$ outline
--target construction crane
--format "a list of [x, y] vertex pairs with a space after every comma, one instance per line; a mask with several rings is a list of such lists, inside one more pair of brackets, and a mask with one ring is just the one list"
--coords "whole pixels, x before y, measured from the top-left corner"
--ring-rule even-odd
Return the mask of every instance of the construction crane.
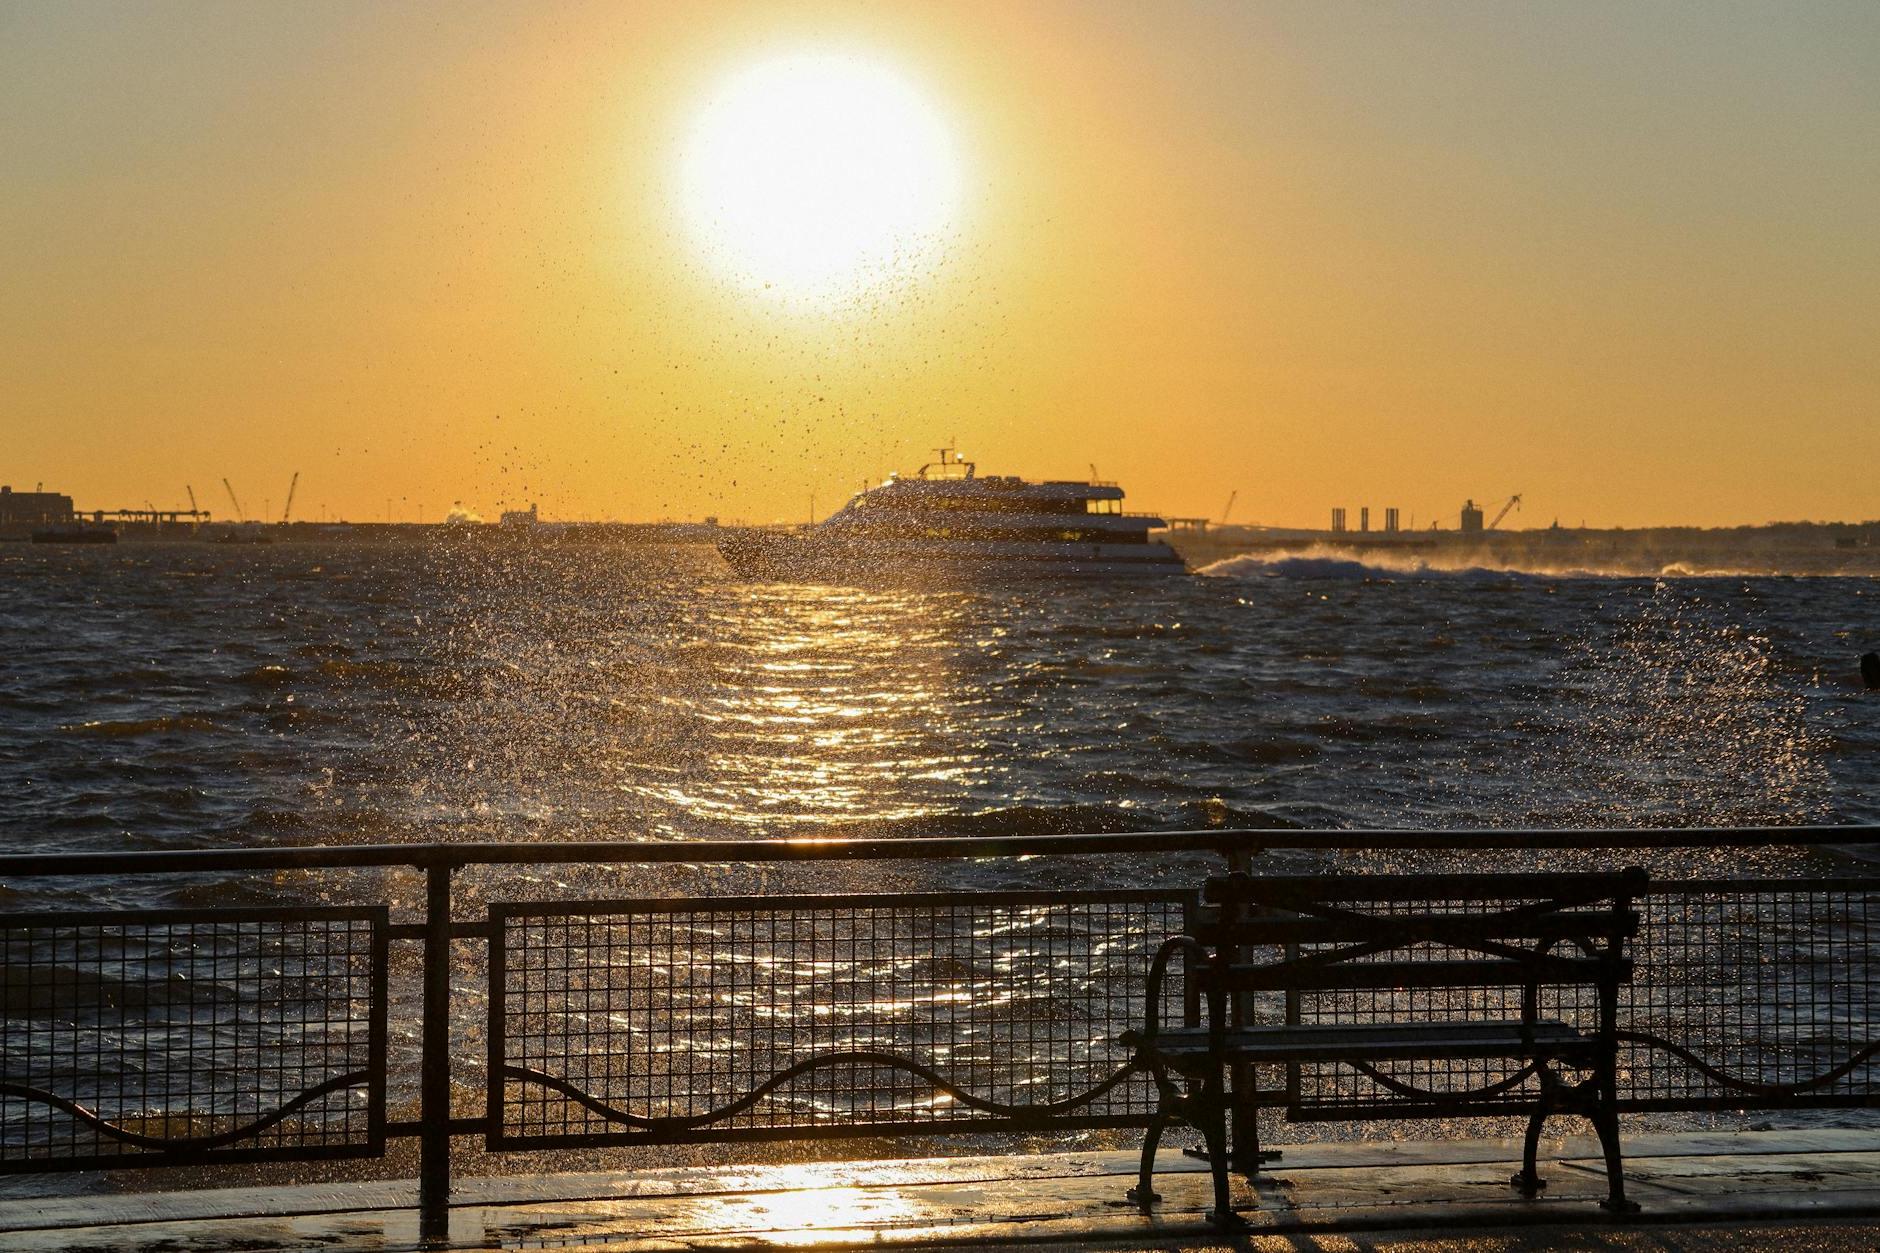
[[1226, 504], [1223, 509], [1220, 520], [1220, 525], [1226, 525], [1232, 509], [1237, 498], [1237, 489], [1234, 489], [1230, 494]]
[[245, 513], [228, 479], [225, 476], [222, 480], [235, 511], [237, 522], [246, 522]]
[[281, 525], [287, 525], [290, 515], [298, 479], [298, 471], [295, 471], [290, 482], [290, 488], [286, 498], [286, 502], [281, 519]]
[[186, 490], [190, 503], [190, 508], [192, 517], [196, 515], [199, 511], [198, 503], [193, 491], [193, 486], [186, 484]]
[[1513, 494], [1502, 507], [1493, 520], [1487, 524], [1486, 530], [1495, 530], [1511, 510], [1518, 508], [1521, 503], [1522, 498], [1520, 494]]

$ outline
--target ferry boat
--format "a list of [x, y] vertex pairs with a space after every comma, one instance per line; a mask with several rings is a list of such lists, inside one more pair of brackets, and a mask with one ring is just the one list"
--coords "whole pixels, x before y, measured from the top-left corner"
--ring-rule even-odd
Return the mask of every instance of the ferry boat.
[[926, 580], [1005, 578], [1033, 581], [1072, 577], [1117, 578], [1161, 577], [1188, 573], [1183, 559], [1166, 543], [1149, 538], [1150, 531], [1167, 526], [1162, 518], [1122, 512], [1123, 490], [1113, 483], [1066, 481], [1029, 482], [1015, 476], [979, 476], [975, 465], [950, 448], [910, 478], [892, 476], [885, 484], [862, 492], [829, 518], [799, 530], [740, 530], [719, 538], [718, 551], [737, 574], [749, 579], [810, 582], [898, 582]]

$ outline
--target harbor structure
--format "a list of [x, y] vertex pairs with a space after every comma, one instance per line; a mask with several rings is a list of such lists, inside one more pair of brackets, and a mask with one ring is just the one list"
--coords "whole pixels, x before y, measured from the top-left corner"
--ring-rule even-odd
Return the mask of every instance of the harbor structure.
[[0, 526], [29, 526], [34, 527], [68, 525], [75, 521], [73, 498], [65, 494], [40, 490], [29, 492], [16, 491], [9, 485], [0, 485]]
[[[1344, 535], [1352, 533], [1349, 523], [1349, 510], [1343, 506], [1331, 508], [1331, 523], [1329, 535]], [[1386, 507], [1383, 511], [1383, 533], [1394, 534], [1400, 531], [1401, 510], [1396, 507]], [[1372, 513], [1371, 506], [1359, 506], [1356, 533], [1362, 535], [1372, 533], [1371, 517]]]

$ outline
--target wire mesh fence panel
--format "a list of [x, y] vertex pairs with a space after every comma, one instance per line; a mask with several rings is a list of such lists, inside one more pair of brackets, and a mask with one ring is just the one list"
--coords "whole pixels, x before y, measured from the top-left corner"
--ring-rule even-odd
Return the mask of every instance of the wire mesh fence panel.
[[[1880, 885], [1854, 880], [1656, 882], [1637, 902], [1641, 929], [1630, 947], [1637, 966], [1632, 980], [1620, 988], [1618, 1084], [1620, 1108], [1641, 1112], [1867, 1105], [1880, 1102], [1880, 962]], [[1295, 1117], [1337, 1117], [1341, 1111], [1407, 1099], [1417, 1093], [1479, 1093], [1513, 1108], [1532, 1102], [1537, 1079], [1518, 1065], [1472, 1058], [1383, 1063], [1304, 1065], [1288, 1075]], [[1298, 996], [1294, 1020], [1306, 1024], [1511, 1020], [1520, 1017], [1520, 988], [1418, 988], [1318, 991]], [[1591, 986], [1541, 986], [1537, 1015], [1590, 1031], [1596, 1023], [1597, 999]], [[1254, 1021], [1286, 1022], [1285, 995], [1270, 992], [1253, 1006]], [[1434, 944], [1390, 953], [1390, 960], [1448, 960], [1456, 954]], [[1422, 902], [1439, 912], [1512, 907], [1510, 902]], [[1406, 908], [1397, 902], [1356, 902], [1366, 912], [1386, 914]], [[1277, 960], [1275, 951], [1246, 954], [1251, 960]]]
[[1875, 944], [1880, 941], [1880, 885], [1856, 880], [1764, 880], [1655, 885], [1644, 905], [1637, 976], [1621, 998], [1620, 1096], [1625, 1107], [1642, 1110], [1718, 1109], [1871, 1104], [1880, 1099], [1880, 999]]
[[373, 1155], [383, 1150], [385, 1081], [385, 909], [174, 910], [17, 915], [0, 921], [0, 1171]]
[[767, 1138], [937, 1130], [1127, 1125], [1147, 1121], [1155, 1096], [1117, 1037], [1141, 1021], [1148, 963], [1162, 938], [1183, 931], [1190, 894], [1170, 891], [744, 898], [696, 902], [627, 902], [492, 906], [491, 1147], [534, 1148], [581, 1143]]

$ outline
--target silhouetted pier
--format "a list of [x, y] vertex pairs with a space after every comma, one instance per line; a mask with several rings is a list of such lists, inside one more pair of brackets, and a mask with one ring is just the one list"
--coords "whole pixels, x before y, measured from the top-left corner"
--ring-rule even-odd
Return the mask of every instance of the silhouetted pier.
[[[1121, 1150], [1147, 1124], [1155, 1091], [1120, 1035], [1142, 1019], [1149, 957], [1167, 936], [1191, 929], [1199, 885], [1223, 866], [1277, 873], [1341, 850], [1449, 867], [1533, 867], [1563, 850], [1618, 864], [1695, 849], [1716, 865], [1753, 850], [1784, 870], [1741, 878], [1656, 872], [1638, 901], [1637, 969], [1619, 1004], [1619, 1104], [1646, 1222], [1774, 1212], [1865, 1213], [1875, 1202], [1880, 1150], [1868, 1132], [1797, 1131], [1784, 1140], [1651, 1139], [1637, 1118], [1695, 1113], [1741, 1118], [1872, 1109], [1880, 1044], [1880, 879], [1840, 871], [1818, 848], [1880, 841], [1880, 829], [1825, 828], [1637, 832], [1214, 832], [887, 840], [364, 846], [0, 856], [0, 882], [15, 890], [40, 877], [278, 883], [319, 905], [16, 911], [0, 920], [0, 1173], [189, 1166], [203, 1182], [245, 1166], [355, 1158], [365, 1175], [399, 1141], [416, 1142], [417, 1183], [228, 1196], [226, 1214], [211, 1213], [209, 1197], [12, 1202], [0, 1208], [0, 1229], [21, 1247], [49, 1247], [86, 1225], [83, 1244], [133, 1248], [166, 1223], [347, 1241], [476, 1241], [495, 1230], [578, 1229], [615, 1239], [726, 1240], [742, 1232], [937, 1239], [936, 1231], [1072, 1239], [1181, 1234], [1203, 1206], [1204, 1175], [1169, 1181], [1169, 1201], [1145, 1218], [1123, 1203], [1131, 1154], [1071, 1152], [1096, 1133]], [[1262, 1138], [1285, 1156], [1237, 1199], [1245, 1218], [1266, 1229], [1358, 1222], [1384, 1225], [1563, 1221], [1558, 1207], [1604, 1188], [1601, 1170], [1567, 1161], [1540, 1200], [1508, 1190], [1506, 1144], [1299, 1145], [1282, 1122]], [[920, 1165], [705, 1167], [693, 1172], [480, 1181], [453, 1170], [453, 1148], [480, 1141], [480, 1170], [505, 1154], [859, 1139], [899, 1155], [1017, 1143], [1056, 1148], [1042, 1155]], [[829, 870], [836, 862], [884, 882], [892, 866], [922, 890], [768, 890], [677, 894], [662, 876], [682, 868]], [[1526, 1081], [1462, 1066], [1438, 1073], [1292, 1065], [1279, 1077], [1295, 1093]], [[642, 889], [637, 895], [571, 897], [565, 876], [608, 873]], [[1248, 1005], [1251, 1016], [1334, 1012], [1284, 999]], [[1170, 980], [1164, 1014], [1194, 1014], [1179, 977]], [[830, 1190], [859, 1194], [846, 1227]], [[765, 1200], [800, 1192], [799, 1216]], [[1084, 859], [1069, 890], [1058, 858]]]

